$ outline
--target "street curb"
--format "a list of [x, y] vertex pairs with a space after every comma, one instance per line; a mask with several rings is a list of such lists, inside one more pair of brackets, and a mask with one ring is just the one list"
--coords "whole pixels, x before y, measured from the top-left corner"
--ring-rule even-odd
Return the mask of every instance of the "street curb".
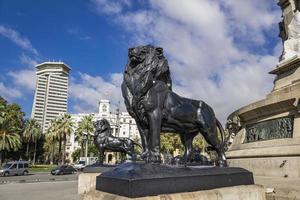
[[51, 178], [49, 179], [40, 179], [26, 180], [10, 181], [0, 181], [0, 185], [10, 184], [17, 183], [30, 183], [45, 182], [51, 182], [66, 181], [74, 181], [73, 179], [65, 178]]

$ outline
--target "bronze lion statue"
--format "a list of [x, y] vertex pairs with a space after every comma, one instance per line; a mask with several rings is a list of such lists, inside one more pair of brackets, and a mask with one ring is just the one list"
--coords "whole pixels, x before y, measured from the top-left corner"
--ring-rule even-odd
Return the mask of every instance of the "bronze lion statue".
[[135, 156], [134, 151], [134, 145], [138, 145], [132, 140], [128, 138], [124, 138], [114, 137], [111, 132], [111, 127], [107, 119], [102, 119], [93, 123], [96, 129], [94, 135], [94, 143], [97, 148], [99, 152], [99, 164], [103, 164], [104, 160], [104, 156], [105, 150], [110, 150], [114, 152], [119, 152], [130, 155], [133, 158]]
[[[164, 57], [162, 48], [149, 45], [145, 46], [138, 46], [134, 48], [130, 48], [128, 52], [128, 62], [124, 74], [122, 86], [122, 92], [127, 110], [132, 117], [136, 120], [137, 125], [141, 138], [143, 149], [142, 157], [146, 162], [157, 163], [161, 163], [160, 152], [160, 132], [169, 132], [178, 133], [185, 148], [182, 162], [186, 163], [191, 161], [193, 148], [192, 143], [195, 136], [201, 132], [207, 142], [212, 148], [216, 150], [218, 157], [217, 165], [222, 166], [227, 166], [224, 150], [224, 130], [221, 124], [216, 118], [213, 110], [209, 105], [202, 101], [185, 98], [178, 95], [172, 91], [172, 83], [170, 75], [169, 66], [166, 58]], [[218, 140], [218, 131], [220, 133], [222, 140]]]

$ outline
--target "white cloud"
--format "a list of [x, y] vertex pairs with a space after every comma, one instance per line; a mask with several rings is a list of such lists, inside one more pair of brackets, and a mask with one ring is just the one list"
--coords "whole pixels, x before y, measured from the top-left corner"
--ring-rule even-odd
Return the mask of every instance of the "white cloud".
[[22, 65], [23, 69], [17, 70], [13, 70], [6, 73], [6, 76], [9, 77], [9, 82], [7, 78], [4, 82], [0, 82], [0, 94], [8, 99], [13, 99], [24, 98], [24, 96], [29, 94], [33, 94], [36, 84], [36, 72], [34, 67], [37, 63], [37, 60], [33, 59], [30, 57], [24, 54], [22, 54], [19, 58], [20, 62]]
[[28, 56], [23, 53], [19, 58], [22, 64], [24, 64], [26, 67], [33, 68], [38, 64], [38, 60], [40, 59], [34, 59]]
[[123, 102], [120, 90], [121, 80], [122, 74], [116, 74], [118, 73], [110, 74], [109, 80], [105, 80], [100, 76], [96, 76], [94, 77], [90, 75], [82, 73], [84, 74], [79, 74], [79, 78], [80, 79], [76, 80], [72, 77], [69, 89], [69, 95], [75, 102], [72, 109], [76, 112], [81, 112], [86, 113], [93, 112], [97, 112], [98, 107], [97, 102], [101, 99], [109, 99], [112, 105], [112, 109], [117, 107], [119, 101]]
[[281, 14], [279, 9], [273, 9], [278, 5], [273, 1], [269, 1], [253, 0], [249, 1], [227, 0], [221, 0], [221, 4], [225, 7], [226, 11], [228, 25], [231, 29], [231, 30], [236, 36], [234, 37], [242, 37], [246, 40], [250, 40], [253, 41], [257, 44], [263, 44], [266, 39], [266, 35], [264, 35], [262, 31], [268, 29], [272, 29], [276, 28], [277, 29], [272, 31], [277, 31], [278, 27], [273, 25], [278, 23], [281, 19]]
[[18, 89], [6, 86], [3, 82], [0, 82], [0, 96], [6, 99], [6, 100], [10, 100], [15, 98], [19, 98], [22, 97], [22, 92], [19, 90]]
[[267, 28], [271, 28], [271, 24], [278, 23], [281, 17], [280, 12], [279, 14], [279, 9], [277, 10], [272, 9], [277, 4], [273, 1], [267, 1], [263, 2], [260, 0], [243, 1], [235, 0], [222, 0], [222, 5], [224, 5], [226, 9], [227, 8], [229, 12], [228, 14], [234, 21], [238, 21], [241, 22], [235, 25], [241, 28], [241, 24], [242, 25], [247, 28], [256, 29], [254, 30], [259, 30]]
[[25, 66], [25, 68], [21, 70], [16, 70], [8, 72], [8, 77], [9, 75], [12, 79], [13, 84], [14, 86], [19, 88], [20, 90], [24, 92], [29, 91], [34, 91], [36, 86], [36, 74], [35, 65], [37, 64], [37, 60], [34, 59], [24, 54], [22, 54], [19, 58], [21, 63]]
[[272, 88], [273, 77], [267, 73], [272, 68], [276, 66], [280, 44], [270, 51], [270, 55], [253, 52], [252, 47], [269, 50], [270, 46], [264, 46], [267, 39], [278, 34], [277, 24], [281, 15], [279, 9], [274, 10], [273, 2], [256, 0], [244, 2], [233, 0], [222, 0], [218, 1], [204, 0], [200, 1], [196, 0], [183, 1], [179, 0], [166, 1], [162, 0], [150, 0], [150, 8], [132, 11], [122, 4], [118, 4], [118, 9], [109, 12], [94, 1], [100, 15], [104, 13], [110, 17], [114, 15], [113, 20], [117, 25], [121, 26], [132, 35], [130, 45], [152, 43], [163, 47], [169, 62], [174, 83], [174, 90], [180, 94], [193, 98], [202, 99], [214, 107], [218, 117], [224, 122], [227, 116], [236, 109], [247, 104], [265, 97]]
[[31, 43], [27, 38], [23, 37], [16, 31], [8, 27], [6, 27], [2, 25], [0, 25], [0, 34], [9, 39], [13, 42], [19, 46], [23, 49], [29, 51], [34, 54], [37, 55], [38, 55], [38, 51], [33, 47]]
[[71, 35], [79, 39], [80, 40], [90, 40], [91, 38], [91, 37], [84, 33], [78, 28], [70, 28], [66, 30], [68, 31], [66, 32], [70, 35]]
[[10, 71], [8, 74], [9, 76], [13, 78], [13, 83], [17, 86], [21, 88], [19, 89], [26, 90], [31, 90], [31, 91], [35, 90], [36, 84], [36, 73], [34, 69], [23, 69], [25, 70], [14, 71]]
[[9, 83], [6, 79], [5, 84], [0, 81], [0, 94], [8, 99], [12, 99], [23, 98], [25, 94], [33, 93], [36, 83], [36, 75], [34, 66], [38, 63], [39, 58], [38, 57], [38, 51], [33, 47], [31, 43], [27, 38], [22, 36], [16, 31], [8, 27], [0, 25], [0, 35], [6, 37], [19, 46], [23, 49], [33, 53], [36, 58], [33, 58], [23, 53], [19, 57], [20, 65], [22, 66], [22, 69], [16, 70], [12, 70], [6, 73], [6, 76], [10, 77]]
[[115, 14], [120, 13], [123, 9], [124, 6], [129, 6], [131, 5], [131, 1], [129, 0], [120, 0], [116, 1], [106, 0], [91, 0], [91, 1], [93, 4], [93, 9], [95, 9], [97, 13], [98, 12], [109, 14]]

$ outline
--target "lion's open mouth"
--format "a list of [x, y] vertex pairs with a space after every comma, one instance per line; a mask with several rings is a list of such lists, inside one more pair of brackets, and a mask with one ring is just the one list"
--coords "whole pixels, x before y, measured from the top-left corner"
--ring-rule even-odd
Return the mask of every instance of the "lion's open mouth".
[[130, 61], [134, 62], [138, 60], [138, 57], [134, 55], [130, 55]]
[[131, 55], [129, 56], [130, 62], [130, 66], [133, 67], [143, 62], [143, 60], [137, 56], [135, 55]]

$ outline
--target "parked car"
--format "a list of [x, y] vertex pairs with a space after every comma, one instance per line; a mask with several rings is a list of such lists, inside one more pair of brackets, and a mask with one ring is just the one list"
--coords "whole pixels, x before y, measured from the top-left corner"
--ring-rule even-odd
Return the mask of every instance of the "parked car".
[[3, 166], [1, 170], [0, 168], [0, 176], [20, 175], [27, 175], [29, 172], [28, 167], [29, 169], [29, 162], [27, 161], [12, 161], [14, 162], [9, 162], [4, 165]]
[[76, 170], [73, 166], [69, 165], [63, 165], [59, 166], [55, 168], [52, 171], [51, 169], [51, 174], [54, 175], [61, 175], [68, 174], [72, 174], [76, 172]]

